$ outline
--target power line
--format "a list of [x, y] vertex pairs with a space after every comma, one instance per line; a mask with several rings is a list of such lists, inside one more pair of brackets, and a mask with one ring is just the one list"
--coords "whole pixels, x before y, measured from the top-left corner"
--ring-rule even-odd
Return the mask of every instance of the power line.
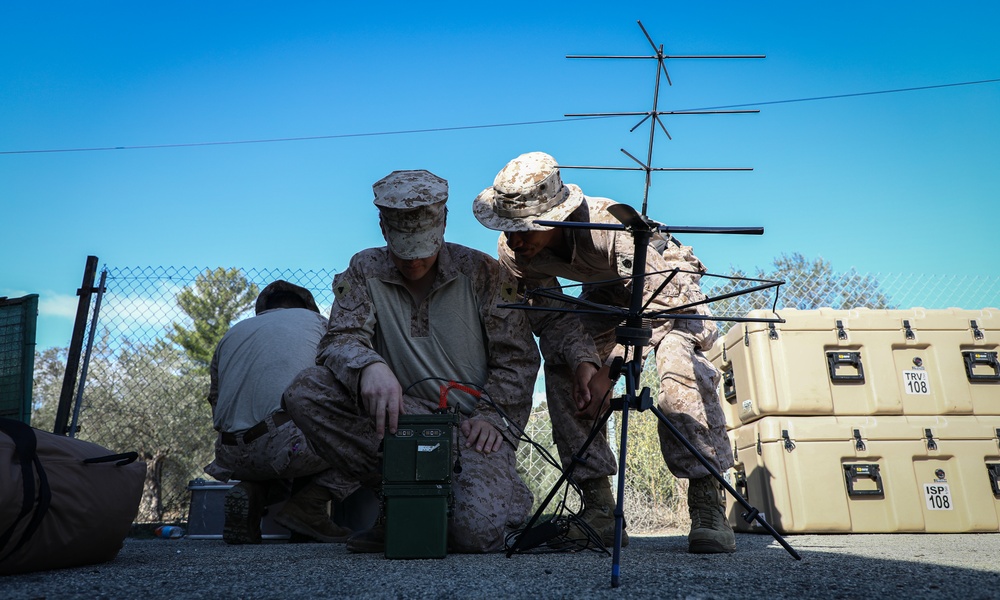
[[433, 128], [423, 129], [327, 135], [226, 141], [125, 146], [69, 148], [57, 149], [0, 151], [0, 155], [5, 154], [22, 154], [78, 152], [175, 148], [228, 145], [269, 143], [367, 137], [398, 135], [465, 130], [544, 124], [569, 121], [571, 119], [553, 119], [549, 120], [531, 121], [509, 123]]
[[[169, 144], [48, 149], [0, 151], [0, 155], [87, 152], [118, 150], [137, 150], [271, 143], [338, 139], [443, 132], [573, 122], [582, 120], [611, 118], [607, 116], [592, 116], [519, 122], [392, 131], [260, 139]], [[1000, 78], [992, 79], [864, 92], [729, 105], [681, 109], [685, 111], [726, 109], [839, 99], [884, 94], [901, 93], [962, 86], [977, 85], [1000, 82]]]
[[876, 91], [852, 93], [785, 100], [773, 101], [721, 106], [706, 107], [687, 110], [710, 110], [781, 104], [836, 99], [874, 95], [906, 92], [962, 86], [975, 85], [1000, 82], [1000, 79], [989, 79], [984, 80], [915, 87]]

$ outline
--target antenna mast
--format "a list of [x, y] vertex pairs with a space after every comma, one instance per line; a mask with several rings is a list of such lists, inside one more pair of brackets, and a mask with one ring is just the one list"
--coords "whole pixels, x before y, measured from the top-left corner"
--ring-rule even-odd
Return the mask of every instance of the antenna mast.
[[731, 114], [760, 113], [757, 109], [745, 110], [705, 110], [663, 111], [659, 110], [659, 103], [661, 76], [665, 78], [668, 85], [673, 86], [666, 64], [666, 60], [693, 59], [763, 59], [766, 55], [665, 55], [663, 44], [658, 45], [654, 42], [641, 22], [636, 21], [653, 50], [654, 55], [566, 55], [570, 59], [624, 59], [655, 60], [657, 64], [652, 106], [651, 111], [641, 112], [588, 113], [571, 113], [564, 116], [576, 117], [641, 116], [641, 120], [631, 128], [631, 133], [648, 121], [650, 125], [645, 163], [624, 149], [619, 150], [637, 164], [633, 167], [609, 167], [560, 165], [561, 168], [644, 171], [645, 179], [641, 215], [647, 216], [648, 197], [652, 172], [677, 171], [751, 171], [751, 168], [653, 168], [653, 151], [657, 126], [669, 140], [673, 140], [663, 121], [661, 115], [714, 114]]

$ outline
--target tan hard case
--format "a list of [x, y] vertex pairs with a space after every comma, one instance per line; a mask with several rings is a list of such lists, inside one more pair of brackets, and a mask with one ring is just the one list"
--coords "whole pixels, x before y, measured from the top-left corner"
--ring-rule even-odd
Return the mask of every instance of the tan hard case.
[[[738, 323], [706, 355], [722, 374], [719, 395], [729, 429], [772, 415], [1000, 415], [1000, 364], [997, 359], [1000, 342], [1000, 310], [923, 309], [891, 310], [858, 309], [838, 310], [824, 308], [813, 310], [782, 309], [777, 313], [785, 323]], [[773, 318], [776, 312], [752, 311], [747, 316]]]
[[[766, 417], [728, 432], [735, 449], [736, 466], [726, 473], [734, 487], [781, 533], [1000, 532], [1000, 417], [958, 416], [863, 416], [859, 417]], [[727, 510], [730, 522], [737, 531], [765, 531], [758, 523], [747, 524], [744, 507], [730, 497]]]

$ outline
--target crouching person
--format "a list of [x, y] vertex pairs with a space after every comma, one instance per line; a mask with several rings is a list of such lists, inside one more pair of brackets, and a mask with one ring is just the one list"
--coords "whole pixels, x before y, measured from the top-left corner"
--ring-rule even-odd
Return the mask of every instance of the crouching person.
[[[426, 171], [396, 171], [373, 185], [385, 246], [359, 252], [333, 282], [335, 297], [328, 328], [319, 345], [316, 366], [300, 373], [283, 396], [286, 409], [336, 475], [331, 492], [340, 501], [362, 486], [377, 489], [381, 484], [381, 442], [386, 432], [396, 433], [399, 414], [429, 414], [438, 406], [441, 385], [453, 380], [480, 389], [522, 429], [529, 415], [539, 356], [523, 311], [497, 308], [513, 299], [514, 287], [495, 259], [467, 247], [444, 242], [448, 182]], [[451, 476], [455, 507], [448, 523], [448, 548], [453, 552], [489, 552], [503, 550], [505, 536], [525, 523], [534, 498], [516, 472], [516, 442], [502, 417], [488, 404], [457, 392], [449, 393], [449, 402], [462, 407], [457, 442], [461, 452], [461, 472]], [[383, 552], [385, 545], [385, 522], [381, 517], [372, 529], [352, 535], [346, 544], [354, 552]]]
[[261, 543], [261, 516], [266, 505], [288, 498], [274, 520], [291, 531], [320, 542], [343, 542], [352, 531], [333, 524], [328, 511], [331, 495], [322, 482], [331, 475], [328, 464], [311, 449], [302, 432], [280, 406], [283, 392], [296, 374], [314, 363], [316, 346], [326, 330], [326, 322], [309, 290], [279, 279], [265, 287], [256, 300], [255, 316], [234, 325], [217, 345], [210, 368], [211, 384], [208, 400], [212, 408], [214, 425], [219, 434], [215, 447], [215, 458], [204, 471], [220, 481], [240, 480], [225, 496], [223, 540], [231, 544]]

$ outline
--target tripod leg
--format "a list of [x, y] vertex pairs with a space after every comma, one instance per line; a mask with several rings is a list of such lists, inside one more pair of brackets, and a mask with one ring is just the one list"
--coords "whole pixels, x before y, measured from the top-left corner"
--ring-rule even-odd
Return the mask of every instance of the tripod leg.
[[770, 524], [766, 522], [757, 509], [750, 504], [743, 496], [732, 487], [712, 464], [691, 443], [669, 420], [657, 406], [653, 405], [649, 408], [667, 428], [675, 438], [683, 444], [692, 454], [729, 493], [748, 511], [747, 520], [755, 520], [770, 533], [795, 560], [801, 560], [801, 557]]
[[[611, 587], [620, 587], [620, 558], [624, 527], [624, 494], [627, 452], [629, 411], [635, 401], [640, 407], [642, 402], [636, 398], [636, 383], [639, 379], [641, 372], [641, 360], [636, 358], [624, 365], [623, 372], [625, 376], [625, 387], [626, 395], [618, 402], [612, 402], [613, 407], [621, 409], [621, 426], [617, 491], [615, 514], [615, 533], [612, 557], [612, 570]], [[644, 392], [644, 398], [648, 400], [648, 393]], [[639, 356], [637, 348], [634, 355]]]
[[629, 407], [626, 401], [622, 407], [619, 464], [616, 494], [616, 507], [614, 512], [615, 520], [615, 531], [612, 558], [612, 568], [611, 587], [620, 587], [620, 558], [624, 526], [624, 512], [623, 505], [624, 499], [625, 477]]
[[[527, 550], [544, 542], [554, 536], [555, 532], [549, 536], [545, 533], [538, 535], [528, 534], [538, 521], [551, 501], [562, 486], [575, 470], [577, 464], [585, 462], [586, 451], [600, 432], [602, 432], [615, 409], [614, 406], [609, 406], [582, 446], [574, 455], [571, 463], [568, 468], [563, 471], [559, 478], [550, 490], [545, 499], [529, 520], [521, 534], [513, 545], [507, 552], [506, 557], [511, 557], [514, 552]], [[616, 509], [616, 514], [622, 510], [620, 500]], [[621, 537], [616, 525], [616, 540]]]

